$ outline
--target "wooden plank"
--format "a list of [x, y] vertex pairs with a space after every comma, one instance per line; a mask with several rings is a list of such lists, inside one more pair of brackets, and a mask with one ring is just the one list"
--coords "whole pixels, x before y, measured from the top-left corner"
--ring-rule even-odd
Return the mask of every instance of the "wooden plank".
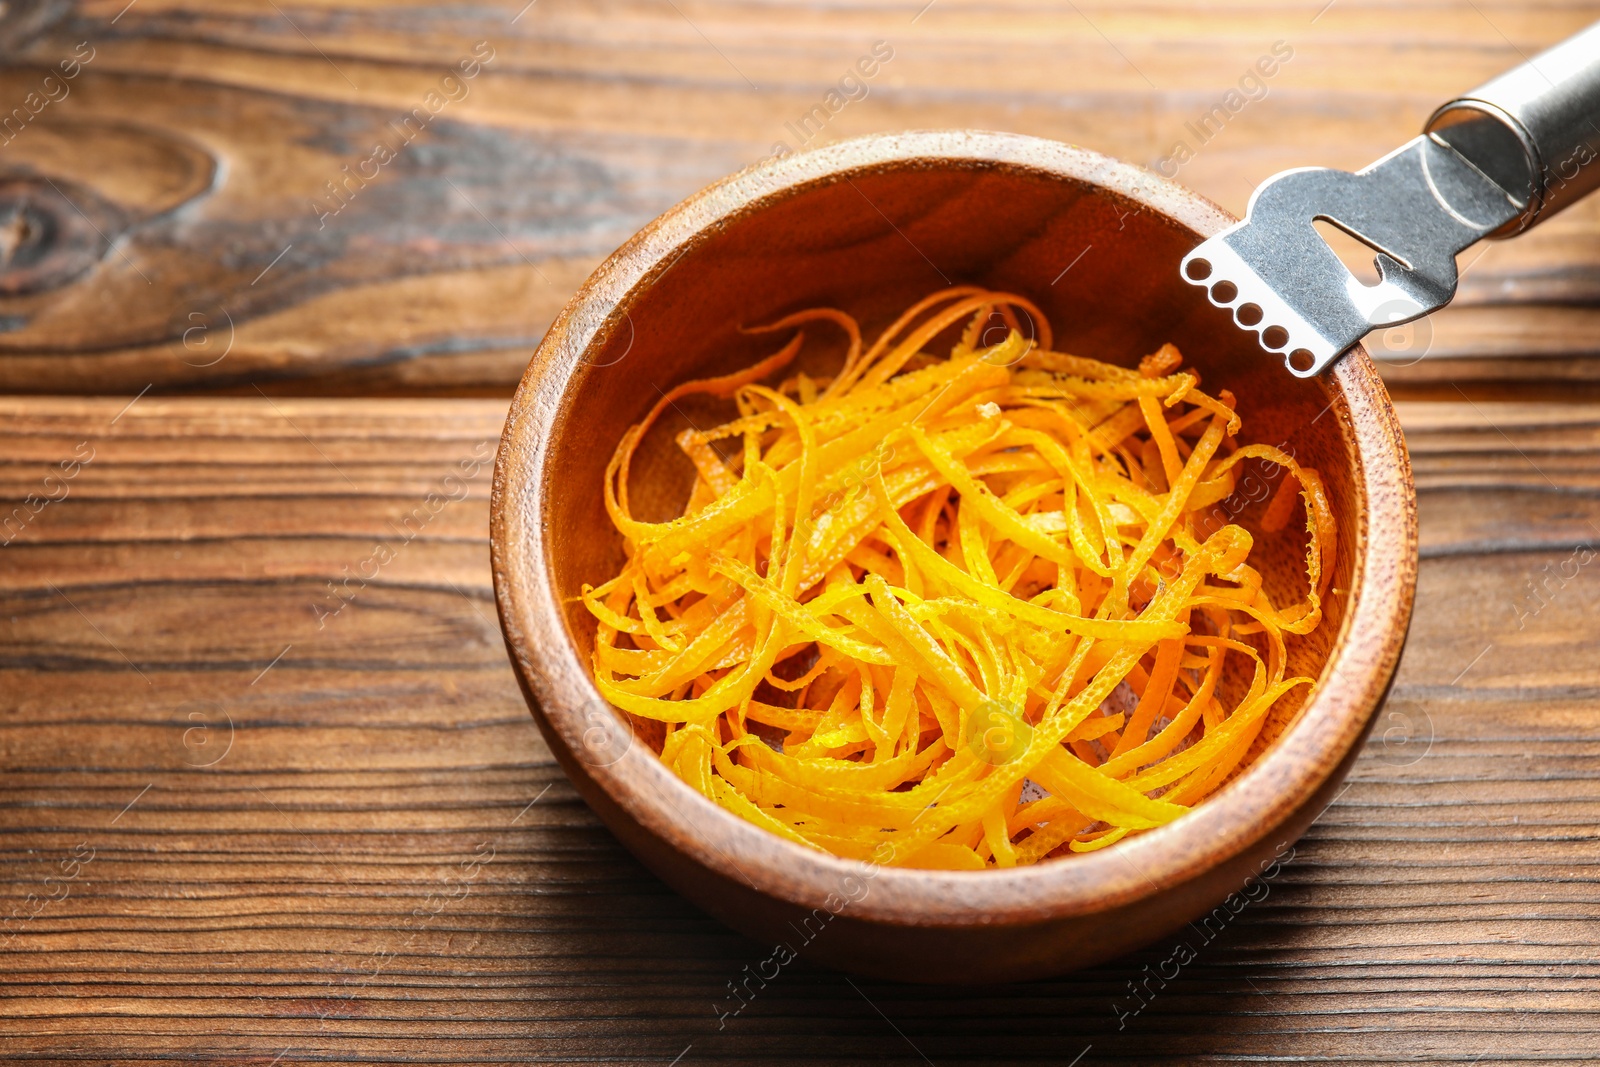
[[[1430, 0], [1277, 3], [1032, 5], [971, 0], [892, 0], [856, 6], [716, 0], [460, 5], [248, 0], [218, 6], [180, 0], [96, 0], [80, 5], [12, 2], [0, 16], [0, 116], [23, 104], [65, 60], [78, 68], [0, 136], [0, 212], [15, 221], [0, 239], [0, 390], [31, 393], [226, 390], [261, 384], [286, 392], [507, 393], [552, 316], [595, 265], [643, 223], [690, 192], [775, 150], [912, 127], [1002, 128], [1074, 142], [1169, 173], [1237, 212], [1258, 181], [1289, 165], [1362, 166], [1412, 136], [1433, 106], [1595, 19], [1591, 2], [1439, 4]], [[1440, 320], [1440, 355], [1394, 380], [1595, 379], [1590, 314], [1600, 295], [1595, 255], [1600, 203], [1588, 203], [1471, 261], [1463, 286], [1464, 320]], [[1202, 142], [1196, 127], [1275, 45], [1292, 55]], [[878, 41], [894, 55], [825, 123], [812, 110]], [[426, 104], [437, 112], [404, 136], [392, 124]], [[1529, 325], [1529, 305], [1576, 309]], [[434, 92], [464, 59], [476, 74]], [[368, 164], [380, 139], [396, 158]]]
[[502, 401], [267, 400], [261, 397], [196, 400], [0, 399], [0, 499], [17, 500], [87, 441], [94, 455], [0, 552], [0, 914], [39, 912], [0, 931], [0, 1048], [32, 1063], [135, 1062], [176, 1057], [247, 1062], [628, 1063], [1055, 1063], [1286, 1062], [1589, 1063], [1600, 1018], [1600, 663], [1600, 565], [1565, 563], [1600, 542], [1600, 406], [1475, 403], [1402, 405], [1421, 490], [1424, 553], [1417, 617], [1394, 693], [1346, 791], [1310, 831], [1266, 896], [1227, 925], [1175, 979], [1158, 977], [1177, 941], [1086, 972], [1007, 989], [928, 989], [854, 980], [796, 961], [735, 1016], [728, 986], [769, 954], [694, 910], [636, 866], [577, 799], [537, 736], [510, 673], [492, 608], [486, 549], [487, 467], [475, 472], [332, 617], [318, 617], [334, 582], [496, 440]]

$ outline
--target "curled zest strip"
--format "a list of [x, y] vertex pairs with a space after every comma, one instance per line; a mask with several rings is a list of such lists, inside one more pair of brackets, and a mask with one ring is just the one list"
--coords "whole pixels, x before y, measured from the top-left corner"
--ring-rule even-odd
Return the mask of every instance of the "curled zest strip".
[[[918, 302], [868, 344], [854, 318], [833, 308], [800, 311], [746, 333], [792, 335], [776, 353], [742, 372], [676, 386], [625, 434], [607, 468], [603, 500], [629, 560], [614, 577], [577, 597], [597, 621], [593, 666], [597, 686], [678, 776], [723, 808], [797, 844], [876, 863], [957, 869], [1015, 866], [1106, 847], [1179, 818], [1242, 768], [1287, 697], [1313, 683], [1290, 672], [1298, 638], [1320, 626], [1336, 561], [1337, 527], [1321, 477], [1282, 449], [1236, 441], [1241, 425], [1231, 394], [1208, 395], [1171, 344], [1127, 367], [1054, 350], [1050, 325], [1037, 307], [1014, 295], [967, 286], [947, 289]], [[632, 460], [651, 427], [684, 395], [724, 399], [738, 414], [712, 429], [686, 428], [676, 438], [696, 477], [681, 516], [659, 523], [634, 518], [628, 492]], [[1303, 538], [1307, 586], [1298, 602], [1278, 605], [1249, 561], [1257, 538]], [[805, 326], [843, 341], [832, 375], [793, 371]], [[1284, 476], [1260, 507], [1233, 506], [1246, 460]], [[945, 356], [928, 349], [955, 336]]]

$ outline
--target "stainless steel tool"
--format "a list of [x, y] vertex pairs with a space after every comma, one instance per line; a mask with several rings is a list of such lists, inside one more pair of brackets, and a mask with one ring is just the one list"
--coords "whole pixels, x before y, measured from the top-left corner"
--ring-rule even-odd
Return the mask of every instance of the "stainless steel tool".
[[[1355, 174], [1327, 168], [1298, 168], [1274, 175], [1254, 191], [1244, 220], [1202, 243], [1181, 262], [1183, 278], [1207, 289], [1210, 302], [1230, 310], [1240, 328], [1257, 333], [1265, 350], [1282, 354], [1292, 374], [1314, 376], [1373, 329], [1407, 322], [1439, 309], [1453, 298], [1458, 282], [1455, 256], [1480, 239], [1513, 237], [1600, 187], [1600, 22], [1433, 112], [1420, 136]], [[1315, 228], [1317, 220], [1331, 224], [1374, 249], [1380, 282], [1365, 285], [1348, 270]]]

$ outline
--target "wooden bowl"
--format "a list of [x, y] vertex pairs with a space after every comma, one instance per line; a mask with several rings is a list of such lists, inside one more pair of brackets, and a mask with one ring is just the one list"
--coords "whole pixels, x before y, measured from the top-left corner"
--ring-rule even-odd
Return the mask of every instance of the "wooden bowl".
[[[1390, 685], [1411, 616], [1417, 555], [1414, 487], [1399, 425], [1371, 361], [1358, 349], [1317, 380], [1296, 379], [1177, 274], [1181, 256], [1234, 219], [1200, 196], [1138, 168], [1050, 140], [981, 132], [922, 132], [860, 139], [758, 165], [704, 190], [654, 221], [598, 268], [550, 328], [517, 391], [499, 451], [492, 507], [493, 566], [500, 616], [518, 678], [548, 744], [587, 802], [643, 864], [708, 912], [765, 944], [751, 959], [781, 965], [788, 951], [850, 971], [917, 982], [987, 982], [1053, 974], [1116, 956], [1200, 919], [1189, 941], [1226, 920], [1333, 797]], [[1058, 349], [1130, 364], [1170, 339], [1211, 389], [1237, 393], [1247, 439], [1282, 446], [1322, 472], [1339, 519], [1340, 555], [1324, 625], [1294, 644], [1289, 672], [1321, 676], [1315, 695], [1302, 707], [1282, 706], [1236, 779], [1178, 821], [1101, 851], [1010, 870], [943, 872], [875, 867], [798, 847], [713, 805], [672, 774], [599, 698], [588, 668], [595, 625], [573, 594], [616, 573], [623, 551], [602, 507], [602, 472], [619, 438], [673, 383], [749, 364], [775, 344], [737, 329], [818, 304], [851, 310], [869, 331], [929, 291], [962, 281], [1015, 291], [1037, 301], [1055, 325]], [[635, 467], [636, 510], [663, 518], [685, 499], [692, 475], [669, 441], [682, 422], [653, 433]], [[1303, 585], [1303, 530], [1258, 539], [1255, 563], [1284, 603]]]

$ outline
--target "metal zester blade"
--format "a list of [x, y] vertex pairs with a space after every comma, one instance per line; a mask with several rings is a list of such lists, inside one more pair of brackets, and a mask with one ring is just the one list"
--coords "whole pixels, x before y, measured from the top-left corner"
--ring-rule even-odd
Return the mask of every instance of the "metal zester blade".
[[[1182, 260], [1182, 277], [1207, 289], [1210, 302], [1231, 311], [1236, 324], [1259, 335], [1263, 348], [1283, 355], [1291, 371], [1302, 378], [1317, 374], [1373, 329], [1408, 322], [1440, 308], [1454, 296], [1458, 279], [1455, 256], [1481, 238], [1514, 236], [1600, 187], [1600, 22], [1441, 108], [1426, 123], [1424, 134], [1357, 173], [1321, 168], [1292, 169], [1272, 177], [1253, 193], [1245, 220], [1208, 239]], [[1315, 222], [1328, 222], [1373, 248], [1381, 281], [1366, 286], [1347, 269], [1316, 230]]]
[[[1212, 304], [1231, 309], [1239, 328], [1256, 332], [1267, 351], [1283, 353], [1290, 371], [1302, 377], [1315, 375], [1374, 328], [1411, 321], [1444, 306], [1454, 295], [1457, 281], [1456, 254], [1520, 216], [1526, 207], [1450, 147], [1425, 134], [1356, 174], [1324, 168], [1295, 169], [1278, 174], [1254, 191], [1245, 220], [1207, 240], [1182, 260], [1183, 278], [1206, 288]], [[1381, 281], [1368, 287], [1354, 276], [1315, 229], [1317, 219], [1329, 222], [1374, 248]]]

